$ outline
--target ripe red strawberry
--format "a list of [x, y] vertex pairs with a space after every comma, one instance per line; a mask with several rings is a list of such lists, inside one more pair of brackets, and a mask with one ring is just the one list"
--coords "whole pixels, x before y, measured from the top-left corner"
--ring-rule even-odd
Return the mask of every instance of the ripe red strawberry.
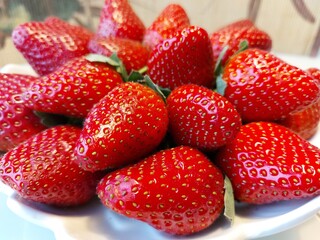
[[25, 107], [23, 97], [22, 99], [22, 94], [29, 86], [33, 82], [37, 80], [37, 78], [32, 76], [16, 74], [0, 74], [0, 151], [7, 151], [24, 141], [35, 134], [45, 129], [45, 126], [42, 125], [39, 118], [33, 113], [33, 111]]
[[38, 111], [65, 115], [77, 117], [85, 117], [94, 104], [98, 102], [103, 97], [112, 89], [123, 81], [119, 73], [110, 66], [104, 63], [88, 61], [84, 56], [80, 57], [74, 58], [62, 66], [54, 72], [45, 76], [41, 77], [30, 86], [24, 94], [24, 98], [26, 99], [26, 105], [30, 108]]
[[143, 41], [144, 44], [151, 50], [158, 44], [165, 39], [174, 37], [176, 33], [182, 30], [190, 25], [190, 21], [188, 16], [183, 7], [178, 4], [169, 4], [159, 15], [146, 30]]
[[118, 57], [123, 63], [129, 73], [133, 70], [139, 70], [147, 65], [147, 63], [149, 56], [149, 52], [145, 46], [143, 46], [141, 42], [129, 39], [122, 38], [116, 37], [95, 37], [90, 40], [88, 47], [90, 52], [100, 54], [109, 57], [113, 54], [116, 53]]
[[285, 62], [274, 55], [265, 51], [257, 49], [247, 49], [230, 59], [226, 66], [222, 75], [222, 79], [217, 79], [218, 92], [225, 96], [229, 101], [235, 105], [244, 122], [259, 121], [274, 121], [282, 119], [288, 116], [292, 111], [299, 111], [318, 100], [320, 96], [319, 85], [315, 82], [313, 78], [304, 71]]
[[218, 166], [222, 169], [232, 182], [235, 198], [241, 201], [256, 204], [264, 204], [282, 200], [297, 199], [315, 196], [320, 194], [320, 149], [319, 149], [286, 128], [275, 123], [259, 122], [253, 122], [241, 127], [240, 131], [235, 140], [220, 148], [215, 160]]
[[7, 185], [16, 191], [19, 195], [25, 199], [47, 204], [61, 206], [71, 206], [85, 203], [91, 199], [95, 194], [95, 187], [99, 180], [98, 174], [84, 171], [74, 162], [75, 156], [73, 151], [75, 143], [79, 136], [81, 129], [69, 125], [61, 125], [59, 126], [50, 128], [30, 138], [5, 154], [0, 160], [0, 179]]
[[192, 84], [186, 84], [188, 85], [183, 85], [173, 90], [167, 99], [167, 108], [168, 106], [170, 132], [175, 142], [179, 145], [187, 145], [198, 148], [202, 150], [209, 151], [214, 150], [230, 141], [236, 136], [241, 124], [240, 116], [233, 105], [225, 98], [219, 94], [211, 90], [201, 86]]
[[211, 87], [213, 83], [214, 65], [211, 44], [207, 32], [202, 28], [194, 26], [190, 26], [177, 33], [174, 37], [164, 40], [152, 51], [148, 64], [148, 73], [153, 81], [157, 84], [162, 87], [173, 89], [178, 86], [185, 84], [190, 83]]
[[97, 190], [98, 195], [104, 205], [120, 214], [146, 222], [157, 229], [171, 234], [184, 235], [198, 232], [210, 226], [220, 215], [224, 207], [224, 180], [220, 170], [209, 161], [207, 157], [198, 150], [186, 146], [182, 146], [161, 151], [132, 166], [117, 170], [105, 176], [98, 185]]
[[78, 156], [77, 161], [82, 168], [86, 170], [93, 171], [119, 167], [136, 161], [147, 155], [157, 147], [166, 134], [168, 122], [168, 115], [165, 103], [157, 93], [148, 87], [138, 83], [127, 82], [119, 85], [111, 91], [97, 104], [93, 108], [88, 115], [84, 123], [84, 127], [76, 146], [76, 152]]
[[229, 46], [222, 60], [222, 65], [224, 65], [229, 58], [235, 53], [239, 50], [239, 46], [242, 41], [247, 40], [249, 48], [256, 48], [268, 51], [272, 48], [272, 39], [268, 34], [257, 27], [248, 19], [246, 19], [237, 21], [225, 26], [218, 30], [214, 32], [210, 35], [210, 39], [212, 44], [214, 59], [215, 62], [217, 62], [219, 56], [224, 47]]
[[39, 75], [45, 75], [54, 71], [69, 60], [75, 57], [81, 56], [88, 53], [87, 45], [90, 39], [93, 35], [90, 31], [80, 26], [75, 26], [55, 17], [50, 17], [43, 22], [28, 22], [17, 26], [12, 33], [12, 39], [15, 46], [33, 68]]
[[116, 37], [127, 38], [139, 41], [142, 41], [145, 31], [145, 27], [139, 16], [135, 13], [128, 0], [105, 0], [104, 5], [101, 11], [100, 16], [99, 24], [98, 26], [97, 35], [104, 37]]

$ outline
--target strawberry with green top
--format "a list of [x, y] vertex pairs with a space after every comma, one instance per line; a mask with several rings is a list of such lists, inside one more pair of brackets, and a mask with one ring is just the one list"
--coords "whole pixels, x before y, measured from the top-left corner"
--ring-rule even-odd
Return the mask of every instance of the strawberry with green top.
[[168, 4], [162, 11], [159, 15], [146, 30], [143, 40], [144, 45], [145, 45], [151, 50], [159, 43], [165, 39], [172, 38], [177, 32], [182, 30], [190, 25], [190, 21], [188, 16], [186, 12], [183, 7], [178, 4]]
[[87, 46], [88, 43], [93, 34], [88, 30], [83, 27], [72, 25], [56, 17], [50, 17], [42, 22], [36, 22], [32, 21], [18, 25], [12, 32], [12, 40], [15, 46], [28, 62], [37, 73], [42, 76], [51, 73], [71, 59], [75, 57], [78, 57], [89, 53]]
[[35, 135], [8, 152], [0, 159], [0, 179], [7, 185], [16, 191], [22, 198], [33, 201], [58, 206], [73, 206], [86, 203], [95, 195], [95, 191], [96, 185], [100, 179], [100, 173], [95, 173], [87, 172], [80, 168], [75, 162], [76, 157], [73, 151], [76, 142], [82, 129], [69, 125], [62, 125], [50, 128]]
[[213, 151], [231, 141], [237, 134], [241, 125], [241, 119], [239, 114], [233, 105], [224, 97], [210, 89], [194, 84], [187, 84], [175, 88], [170, 94], [167, 99], [167, 104], [169, 116], [169, 127], [171, 135], [176, 143], [179, 145], [186, 145], [198, 148], [205, 151]]
[[148, 66], [148, 73], [153, 81], [161, 87], [173, 89], [183, 84], [192, 83], [208, 87], [212, 87], [213, 83], [214, 67], [213, 56], [212, 49], [208, 34], [204, 29], [196, 26], [189, 26], [178, 32], [174, 37], [163, 40], [151, 53], [147, 66]]
[[41, 121], [33, 112], [33, 111], [25, 106], [25, 102], [23, 98], [23, 92], [34, 82], [39, 78], [33, 76], [18, 74], [4, 74], [0, 74], [0, 151], [7, 151], [11, 149], [32, 136], [40, 132], [46, 128], [41, 122]]
[[102, 178], [97, 188], [97, 193], [101, 201], [104, 205], [118, 213], [147, 223], [158, 230], [177, 235], [185, 235], [195, 233], [207, 228], [219, 217], [223, 210], [224, 206], [224, 178], [220, 170], [202, 153], [198, 150], [185, 146], [181, 146], [158, 152], [131, 166], [114, 171]]
[[217, 88], [218, 92], [229, 100], [236, 108], [244, 122], [261, 121], [275, 121], [286, 118], [290, 113], [301, 110], [318, 101], [320, 94], [319, 84], [308, 74], [304, 71], [296, 67], [289, 64], [272, 54], [263, 50], [250, 48], [237, 54], [229, 60], [224, 69], [221, 76], [217, 80]]
[[100, 16], [97, 33], [95, 33], [99, 36], [106, 37], [113, 37], [128, 38], [133, 40], [142, 41], [145, 32], [145, 28], [144, 24], [139, 17], [135, 12], [131, 6], [128, 0], [105, 0], [103, 7], [100, 13]]
[[121, 167], [139, 160], [143, 157], [155, 150], [162, 140], [167, 132], [168, 120], [168, 115], [166, 105], [160, 95], [150, 88], [139, 83], [127, 82], [119, 85], [112, 90], [97, 103], [91, 110], [85, 120], [83, 129], [77, 142], [75, 150], [78, 157], [76, 162], [85, 170], [94, 171]]
[[117, 85], [123, 82], [121, 75], [111, 66], [105, 63], [90, 61], [84, 56], [74, 58], [52, 73], [39, 78], [31, 84], [24, 94], [24, 98], [28, 107], [37, 111], [64, 115], [81, 118], [85, 117], [93, 106], [95, 104]]

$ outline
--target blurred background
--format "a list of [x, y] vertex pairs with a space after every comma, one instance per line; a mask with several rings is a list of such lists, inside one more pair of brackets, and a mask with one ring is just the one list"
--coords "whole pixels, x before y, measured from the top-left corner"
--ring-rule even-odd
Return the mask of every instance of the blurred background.
[[[223, 26], [239, 19], [248, 18], [255, 22], [258, 27], [270, 34], [273, 41], [273, 51], [287, 54], [302, 55], [314, 57], [319, 57], [320, 37], [320, 0], [208, 0], [177, 0], [173, 1], [165, 0], [129, 0], [135, 11], [148, 27], [161, 11], [170, 3], [178, 3], [184, 7], [190, 18], [192, 24], [200, 26], [206, 29], [209, 34], [214, 31]], [[40, 21], [50, 15], [55, 15], [74, 24], [79, 24], [88, 27], [94, 32], [98, 23], [101, 8], [105, 0], [0, 0], [0, 67], [8, 63], [23, 63], [25, 62], [21, 55], [16, 50], [11, 41], [11, 32], [14, 27], [21, 23], [33, 20]]]

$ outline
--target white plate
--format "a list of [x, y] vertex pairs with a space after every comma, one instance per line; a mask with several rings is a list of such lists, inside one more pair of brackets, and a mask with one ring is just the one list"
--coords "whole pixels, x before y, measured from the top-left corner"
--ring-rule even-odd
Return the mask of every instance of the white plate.
[[[34, 229], [34, 233], [38, 232], [38, 239], [57, 239], [62, 240], [73, 239], [82, 240], [93, 239], [97, 240], [114, 239], [146, 239], [150, 240], [157, 239], [175, 239], [175, 237], [159, 232], [146, 224], [138, 221], [121, 216], [107, 209], [101, 205], [98, 199], [95, 199], [85, 206], [67, 209], [58, 209], [40, 204], [30, 203], [25, 201], [15, 194], [12, 190], [0, 183], [0, 232], [6, 232], [15, 231], [18, 226], [24, 228], [24, 223], [29, 223], [28, 228]], [[314, 216], [320, 209], [320, 196], [311, 199], [307, 199], [296, 201], [289, 201], [260, 206], [238, 204], [236, 208], [236, 218], [232, 228], [227, 221], [222, 217], [215, 222], [210, 228], [200, 233], [187, 237], [189, 239], [208, 239], [223, 240], [250, 239], [272, 235], [294, 227], [301, 224]], [[290, 63], [303, 68], [320, 66], [320, 60], [303, 57], [283, 55], [278, 55]], [[34, 74], [31, 68], [26, 65], [18, 65], [10, 64], [1, 69], [1, 72], [10, 72]], [[320, 146], [320, 129], [317, 134], [310, 140], [314, 145]], [[1, 239], [16, 239], [10, 237], [1, 235]], [[18, 216], [17, 220], [13, 221], [14, 215]], [[36, 239], [37, 236], [33, 235], [31, 239]]]

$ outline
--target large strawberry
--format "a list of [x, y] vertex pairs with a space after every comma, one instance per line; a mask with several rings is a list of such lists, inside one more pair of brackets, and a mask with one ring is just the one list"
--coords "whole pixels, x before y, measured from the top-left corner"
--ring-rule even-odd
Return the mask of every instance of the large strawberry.
[[75, 156], [74, 151], [75, 143], [79, 136], [81, 129], [72, 126], [64, 125], [54, 127], [50, 128], [30, 138], [5, 154], [0, 160], [0, 179], [6, 184], [16, 191], [20, 196], [28, 200], [60, 206], [71, 206], [85, 203], [91, 199], [95, 194], [95, 187], [98, 182], [100, 173], [95, 173], [87, 172], [80, 168], [75, 162]]
[[243, 121], [247, 122], [254, 121], [273, 121], [282, 119], [288, 116], [292, 111], [299, 111], [318, 100], [320, 96], [319, 86], [315, 80], [308, 74], [304, 71], [296, 67], [289, 64], [272, 54], [263, 50], [251, 48], [241, 52], [230, 59], [223, 70], [222, 78], [218, 78], [217, 83], [218, 92], [227, 98], [230, 102], [234, 104], [241, 115]]
[[262, 122], [254, 122], [242, 126], [236, 138], [225, 146], [220, 148], [215, 160], [217, 164], [231, 180], [233, 187], [235, 198], [241, 201], [256, 204], [264, 204], [282, 200], [297, 199], [315, 196], [320, 194], [320, 150], [283, 126], [274, 123]]
[[165, 39], [174, 37], [175, 34], [191, 24], [188, 16], [183, 7], [178, 4], [169, 4], [159, 15], [146, 30], [143, 41], [144, 44], [151, 50], [159, 43]]
[[112, 54], [116, 53], [118, 57], [123, 63], [129, 73], [133, 70], [139, 70], [146, 66], [149, 56], [149, 52], [145, 46], [143, 46], [141, 42], [134, 40], [116, 37], [95, 37], [90, 40], [88, 47], [91, 53], [101, 54], [108, 57], [112, 56]]
[[104, 37], [111, 37], [109, 36], [116, 37], [127, 38], [139, 41], [142, 41], [145, 32], [145, 28], [144, 24], [139, 17], [135, 12], [128, 1], [129, 0], [105, 0], [103, 7], [100, 14], [100, 18], [97, 33], [97, 35]]
[[95, 105], [88, 115], [84, 123], [84, 127], [76, 146], [76, 152], [78, 156], [77, 162], [83, 168], [87, 170], [94, 171], [109, 168], [114, 168], [129, 164], [140, 159], [148, 154], [156, 148], [162, 140], [166, 133], [168, 122], [168, 115], [165, 103], [161, 97], [154, 91], [150, 88], [139, 83], [128, 82], [119, 85], [111, 91]]
[[12, 32], [12, 39], [15, 46], [22, 54], [28, 62], [39, 75], [45, 75], [54, 71], [69, 60], [75, 57], [81, 56], [89, 52], [87, 48], [87, 45], [90, 39], [93, 35], [90, 31], [80, 26], [72, 25], [56, 17], [50, 17], [42, 22], [29, 22], [18, 25]]
[[189, 83], [192, 83], [209, 87], [213, 86], [214, 63], [211, 45], [208, 34], [204, 29], [196, 26], [190, 26], [178, 32], [174, 37], [166, 39], [157, 45], [151, 53], [148, 63], [148, 73], [153, 81], [157, 84], [162, 87], [173, 89], [178, 86]]
[[32, 76], [27, 75], [15, 74], [0, 74], [0, 151], [7, 151], [19, 144], [35, 134], [45, 129], [45, 126], [41, 124], [40, 120], [33, 112], [33, 111], [25, 107], [23, 97], [22, 99], [22, 94], [29, 86], [29, 85], [37, 80], [37, 78]]
[[187, 84], [176, 88], [171, 93], [167, 99], [167, 104], [169, 116], [169, 120], [170, 132], [175, 141], [179, 145], [187, 145], [208, 151], [214, 150], [230, 141], [236, 136], [241, 124], [240, 116], [233, 105], [224, 97], [210, 89], [194, 84]]
[[105, 176], [98, 185], [97, 190], [98, 195], [102, 203], [113, 210], [128, 217], [137, 219], [146, 222], [157, 229], [171, 234], [184, 235], [198, 232], [210, 226], [218, 217], [222, 211], [224, 206], [224, 180], [221, 171], [209, 161], [207, 157], [198, 150], [186, 146], [182, 146], [161, 151], [132, 166], [117, 170]]
[[225, 47], [228, 47], [221, 61], [223, 65], [231, 56], [239, 50], [240, 43], [246, 40], [249, 48], [257, 48], [269, 51], [272, 46], [272, 39], [268, 34], [257, 27], [248, 19], [237, 21], [225, 26], [211, 34], [210, 38], [212, 45], [215, 63], [217, 61], [220, 54]]
[[31, 85], [24, 94], [24, 98], [26, 99], [26, 105], [30, 108], [38, 111], [71, 116], [78, 117], [85, 117], [94, 104], [98, 102], [103, 97], [112, 89], [123, 81], [119, 73], [110, 66], [104, 63], [98, 62], [92, 62], [86, 59], [87, 58], [85, 56], [74, 58], [62, 66], [52, 73], [41, 77], [33, 83]]

